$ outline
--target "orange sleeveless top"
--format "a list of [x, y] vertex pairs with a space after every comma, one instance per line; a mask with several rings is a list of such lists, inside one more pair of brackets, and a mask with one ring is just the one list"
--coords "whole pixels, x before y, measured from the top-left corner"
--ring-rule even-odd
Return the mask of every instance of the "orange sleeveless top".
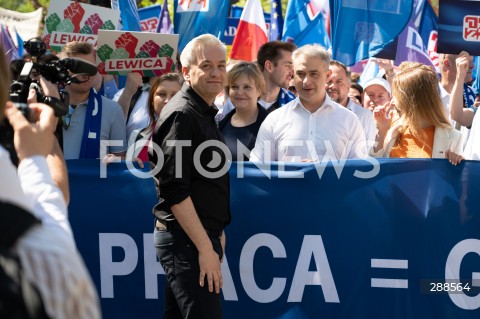
[[400, 141], [395, 144], [392, 148], [390, 152], [390, 157], [395, 158], [432, 158], [432, 152], [434, 139], [435, 127], [431, 126], [423, 130], [427, 139], [425, 143], [413, 136], [408, 127], [402, 135]]

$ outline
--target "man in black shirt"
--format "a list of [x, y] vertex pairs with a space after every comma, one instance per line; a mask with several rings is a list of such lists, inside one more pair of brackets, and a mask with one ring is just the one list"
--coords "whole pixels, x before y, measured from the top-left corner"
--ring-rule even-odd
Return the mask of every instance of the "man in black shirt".
[[159, 199], [159, 203], [154, 208], [154, 214], [157, 220], [154, 237], [158, 256], [166, 274], [167, 284], [165, 290], [164, 318], [221, 318], [221, 301], [219, 293], [222, 286], [222, 278], [220, 263], [223, 257], [225, 240], [224, 228], [230, 221], [229, 196], [229, 180], [226, 154], [222, 136], [214, 121], [217, 110], [212, 106], [216, 95], [222, 91], [226, 81], [226, 51], [224, 45], [214, 36], [207, 34], [193, 39], [186, 46], [181, 54], [182, 72], [186, 82], [182, 88], [163, 109], [157, 122], [152, 141], [161, 148], [161, 152], [152, 151], [149, 155], [154, 175]]

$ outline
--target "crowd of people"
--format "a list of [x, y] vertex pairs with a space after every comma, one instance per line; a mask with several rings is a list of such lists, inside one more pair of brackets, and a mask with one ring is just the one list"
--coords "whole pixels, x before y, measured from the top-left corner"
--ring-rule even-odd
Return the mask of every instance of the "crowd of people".
[[[224, 154], [220, 161], [270, 161], [309, 162], [373, 157], [420, 158], [444, 158], [456, 165], [464, 158], [479, 160], [480, 119], [476, 114], [478, 102], [469, 84], [472, 80], [472, 58], [464, 51], [458, 55], [442, 54], [440, 61], [441, 76], [431, 67], [414, 62], [405, 62], [396, 67], [389, 61], [377, 60], [385, 76], [371, 79], [362, 86], [357, 83], [358, 78], [342, 62], [332, 60], [327, 50], [319, 45], [306, 45], [296, 48], [293, 44], [279, 41], [266, 42], [260, 49], [256, 61], [227, 61], [225, 46], [215, 36], [203, 35], [190, 41], [181, 53], [175, 73], [166, 73], [157, 78], [130, 73], [123, 88], [119, 89], [117, 79], [108, 75], [69, 74], [75, 81], [63, 88], [68, 95], [68, 112], [57, 120], [44, 104], [30, 104], [38, 117], [37, 122], [28, 124], [2, 92], [0, 103], [15, 131], [15, 147], [20, 160], [18, 178], [3, 149], [0, 153], [1, 164], [10, 175], [6, 185], [2, 180], [1, 200], [16, 204], [42, 222], [20, 238], [16, 249], [28, 279], [37, 285], [48, 316], [58, 318], [99, 318], [98, 298], [76, 248], [66, 214], [69, 197], [64, 159], [101, 159], [107, 163], [119, 158], [137, 162], [142, 168], [147, 161], [154, 168], [161, 163], [161, 168], [153, 177], [157, 187], [159, 202], [154, 209], [155, 218], [154, 243], [167, 278], [164, 312], [165, 318], [221, 318], [221, 303], [219, 292], [222, 285], [220, 266], [225, 247], [225, 228], [230, 222], [229, 172], [208, 175], [199, 170], [195, 162], [195, 152], [204, 142], [215, 141], [225, 144], [231, 154]], [[69, 42], [57, 58], [80, 58], [95, 65], [95, 50], [89, 43]], [[210, 145], [198, 160], [206, 169], [214, 158], [215, 146]], [[33, 73], [48, 95], [59, 97], [49, 82]], [[59, 258], [70, 261], [67, 268], [52, 272]], [[41, 196], [30, 190], [48, 188], [48, 196]], [[46, 278], [36, 270], [39, 263], [46, 268]], [[152, 145], [160, 147], [164, 158], [159, 159]], [[22, 62], [12, 63], [12, 74], [16, 77], [15, 68]], [[57, 141], [51, 133], [56, 130], [61, 135]], [[104, 148], [102, 141], [117, 141]], [[0, 80], [11, 78], [3, 73]], [[9, 85], [2, 82], [2, 91]]]

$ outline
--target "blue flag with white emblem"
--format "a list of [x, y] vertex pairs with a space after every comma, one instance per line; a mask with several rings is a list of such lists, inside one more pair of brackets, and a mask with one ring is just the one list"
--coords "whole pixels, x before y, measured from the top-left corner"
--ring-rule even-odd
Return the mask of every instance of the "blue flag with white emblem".
[[349, 66], [353, 65], [358, 61], [365, 59], [378, 53], [396, 38], [408, 23], [412, 10], [413, 0], [384, 1], [372, 0], [330, 0], [332, 51], [333, 59], [340, 61]]
[[216, 0], [181, 0], [177, 1], [174, 1], [174, 33], [179, 35], [179, 40], [178, 49], [181, 52], [187, 43], [195, 37], [207, 33], [217, 36], [219, 38], [224, 31], [226, 26], [228, 13], [230, 5], [230, 1]]

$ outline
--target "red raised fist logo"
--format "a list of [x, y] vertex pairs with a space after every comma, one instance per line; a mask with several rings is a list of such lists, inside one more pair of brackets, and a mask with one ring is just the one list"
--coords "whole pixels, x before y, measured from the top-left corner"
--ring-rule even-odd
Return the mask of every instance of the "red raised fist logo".
[[80, 29], [80, 22], [81, 22], [84, 15], [85, 11], [82, 7], [78, 2], [72, 2], [64, 11], [64, 18], [66, 19], [70, 19], [70, 20], [74, 26], [74, 28], [73, 32], [77, 33]]
[[126, 33], [122, 34], [115, 42], [116, 47], [118, 48], [122, 48], [127, 52], [128, 52], [130, 58], [134, 58], [136, 54], [135, 51], [138, 41], [138, 39], [130, 33]]

